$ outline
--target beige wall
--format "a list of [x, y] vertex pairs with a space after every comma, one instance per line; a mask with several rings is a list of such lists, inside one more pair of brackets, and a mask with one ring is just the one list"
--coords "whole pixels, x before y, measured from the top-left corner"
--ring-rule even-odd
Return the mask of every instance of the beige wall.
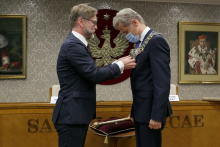
[[[119, 10], [123, 8], [129, 7], [135, 10], [143, 16], [148, 26], [161, 33], [169, 43], [171, 51], [171, 83], [175, 84], [179, 86], [179, 92], [180, 100], [193, 99], [201, 99], [209, 96], [216, 97], [220, 95], [220, 86], [217, 84], [212, 84], [206, 85], [196, 84], [178, 85], [178, 21], [211, 22], [220, 23], [220, 5], [185, 4], [171, 3], [143, 2], [132, 2], [120, 0], [91, 0], [93, 1], [85, 0], [1, 0], [0, 5], [0, 14], [23, 14], [27, 15], [27, 78], [25, 79], [0, 80], [0, 102], [35, 102], [48, 101], [49, 93], [49, 87], [58, 83], [56, 72], [56, 62], [59, 49], [69, 32], [68, 24], [67, 22], [69, 13], [72, 6], [81, 3], [85, 3], [89, 2], [91, 6], [95, 7], [98, 9], [110, 9]], [[118, 100], [122, 101], [127, 100], [132, 100], [130, 88], [130, 79], [118, 84], [110, 86], [105, 86], [97, 85], [97, 101], [104, 100]]]

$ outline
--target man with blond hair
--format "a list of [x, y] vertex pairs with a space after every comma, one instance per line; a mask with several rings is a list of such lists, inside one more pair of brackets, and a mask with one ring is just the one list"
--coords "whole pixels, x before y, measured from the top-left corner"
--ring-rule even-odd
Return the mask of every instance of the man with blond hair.
[[130, 117], [134, 123], [135, 126], [136, 144], [137, 147], [161, 147], [161, 130], [163, 129], [167, 116], [171, 116], [172, 111], [168, 97], [169, 97], [170, 85], [170, 50], [168, 45], [164, 38], [160, 35], [145, 25], [143, 18], [136, 12], [129, 8], [127, 8], [122, 10], [117, 13], [113, 20], [113, 24], [114, 28], [119, 30], [129, 41], [136, 44], [136, 49], [131, 52], [131, 56], [136, 59], [137, 64], [136, 68], [131, 70], [130, 78], [133, 97], [133, 103]]
[[97, 29], [97, 17], [96, 19], [97, 10], [91, 7], [86, 4], [79, 4], [81, 5], [74, 6], [71, 10], [69, 20], [72, 31], [66, 39], [62, 45], [58, 56], [57, 65], [57, 72], [60, 85], [60, 89], [57, 102], [54, 110], [52, 119], [54, 126], [58, 133], [59, 139], [59, 147], [82, 147], [84, 146], [88, 125], [95, 116], [96, 112], [96, 84], [103, 82], [107, 80], [116, 78], [120, 76], [124, 69], [130, 69], [135, 68], [136, 65], [135, 60], [128, 57], [126, 57], [119, 61], [113, 64], [108, 65], [102, 68], [97, 68], [89, 50], [88, 43], [86, 40], [92, 38], [94, 34]]

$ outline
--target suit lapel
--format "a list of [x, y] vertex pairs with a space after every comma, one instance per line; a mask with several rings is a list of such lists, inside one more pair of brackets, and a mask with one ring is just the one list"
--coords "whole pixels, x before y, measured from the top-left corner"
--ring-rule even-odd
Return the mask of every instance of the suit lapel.
[[[145, 36], [142, 42], [141, 41], [141, 45], [142, 45], [144, 41], [150, 34], [153, 30], [154, 29], [150, 29]], [[139, 55], [135, 58], [137, 59]], [[147, 47], [146, 45], [145, 49]]]
[[[141, 41], [141, 45], [142, 45], [144, 41], [150, 34], [153, 30], [154, 29], [150, 29], [145, 36], [142, 42]], [[131, 69], [131, 78], [133, 78], [134, 77], [135, 69]], [[136, 61], [137, 63], [137, 59], [139, 55], [136, 57]]]
[[79, 43], [85, 47], [87, 51], [90, 55], [91, 57], [91, 52], [84, 43], [75, 36], [72, 34], [72, 31], [70, 34], [71, 38], [72, 36], [74, 40], [78, 43]]

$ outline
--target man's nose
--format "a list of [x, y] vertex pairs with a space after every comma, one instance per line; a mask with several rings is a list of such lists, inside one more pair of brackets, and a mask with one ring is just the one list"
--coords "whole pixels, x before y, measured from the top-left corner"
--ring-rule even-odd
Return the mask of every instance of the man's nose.
[[96, 24], [94, 28], [97, 30], [98, 28]]

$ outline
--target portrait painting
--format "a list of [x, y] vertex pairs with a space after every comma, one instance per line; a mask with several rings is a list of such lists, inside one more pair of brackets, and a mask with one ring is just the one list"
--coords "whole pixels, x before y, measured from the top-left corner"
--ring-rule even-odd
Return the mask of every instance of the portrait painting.
[[217, 54], [218, 36], [218, 32], [202, 32], [186, 31], [185, 34], [185, 62], [186, 60], [185, 67], [185, 74], [217, 74]]
[[218, 48], [219, 50], [219, 40], [220, 24], [216, 23], [210, 23], [188, 22], [180, 22], [179, 25], [179, 83], [216, 83], [220, 82], [219, 77], [220, 77], [219, 72], [219, 65], [218, 61], [219, 53]]
[[0, 15], [0, 66], [0, 79], [22, 78], [25, 78], [26, 72], [26, 16], [24, 15]]

